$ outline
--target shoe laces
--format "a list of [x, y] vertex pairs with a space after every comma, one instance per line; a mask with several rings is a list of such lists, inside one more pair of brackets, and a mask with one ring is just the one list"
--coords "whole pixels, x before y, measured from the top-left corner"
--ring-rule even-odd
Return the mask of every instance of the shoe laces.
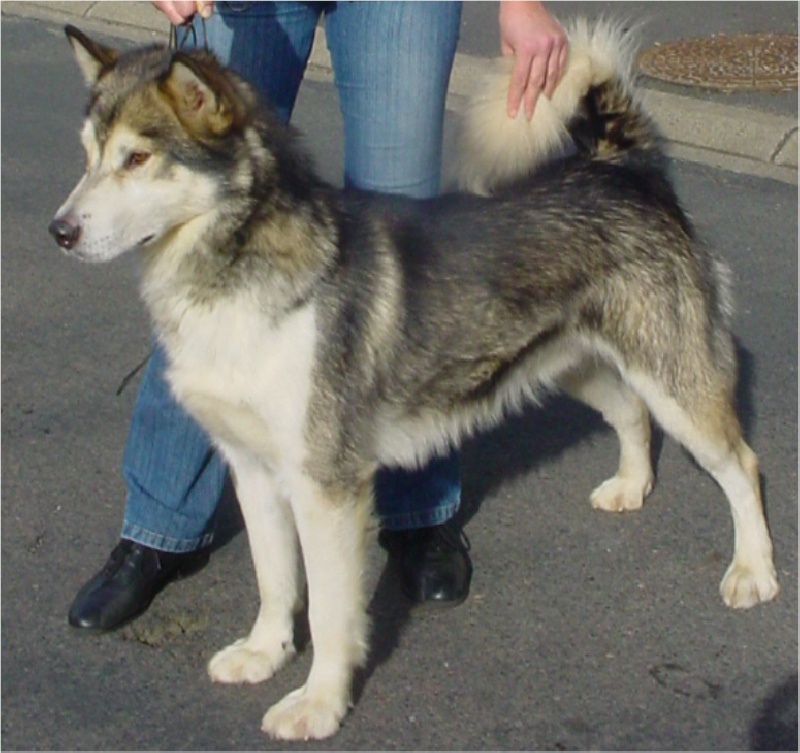
[[440, 535], [447, 541], [454, 546], [460, 546], [467, 552], [469, 552], [471, 548], [471, 543], [465, 531], [461, 527], [455, 528], [446, 524], [439, 527], [441, 531]]
[[[420, 533], [424, 531], [424, 535], [430, 536], [433, 544], [438, 548], [447, 550], [456, 549], [460, 549], [466, 552], [470, 551], [471, 545], [469, 539], [463, 529], [459, 527], [457, 528], [447, 522], [425, 529], [417, 529]], [[409, 533], [413, 536], [414, 531]]]
[[[132, 566], [134, 563], [140, 568], [142, 557], [134, 557], [138, 553], [144, 551], [144, 547], [131, 540], [122, 539], [112, 551], [106, 564], [103, 569], [103, 574], [106, 579], [114, 575], [125, 565], [126, 561], [130, 561]], [[156, 567], [159, 571], [162, 565], [156, 552]]]

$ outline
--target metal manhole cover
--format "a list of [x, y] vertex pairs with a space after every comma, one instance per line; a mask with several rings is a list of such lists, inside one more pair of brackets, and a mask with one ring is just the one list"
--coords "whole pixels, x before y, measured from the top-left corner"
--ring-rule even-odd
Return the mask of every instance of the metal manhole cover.
[[643, 73], [654, 78], [672, 83], [717, 89], [726, 91], [745, 90], [766, 90], [779, 91], [796, 90], [798, 86], [798, 35], [780, 34], [747, 34], [743, 35], [722, 35], [657, 44], [640, 55], [638, 62]]

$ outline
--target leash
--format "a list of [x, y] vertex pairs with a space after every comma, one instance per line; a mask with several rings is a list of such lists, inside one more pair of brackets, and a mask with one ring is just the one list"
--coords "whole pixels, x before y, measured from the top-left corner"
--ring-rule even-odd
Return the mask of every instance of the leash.
[[[199, 49], [197, 29], [194, 20], [178, 26], [170, 24], [168, 49], [177, 51], [185, 48], [192, 49]], [[199, 15], [203, 41], [202, 49], [209, 52], [205, 18]], [[178, 42], [178, 28], [184, 29], [185, 31], [180, 42]]]
[[115, 395], [119, 397], [133, 379], [145, 366], [148, 362], [154, 351], [154, 348], [151, 349], [142, 361], [124, 377], [116, 391]]

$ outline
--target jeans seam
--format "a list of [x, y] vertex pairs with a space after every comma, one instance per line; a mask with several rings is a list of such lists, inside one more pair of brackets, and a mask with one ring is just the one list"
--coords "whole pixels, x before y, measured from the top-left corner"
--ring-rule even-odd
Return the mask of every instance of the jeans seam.
[[173, 553], [182, 553], [194, 551], [209, 546], [213, 540], [213, 533], [208, 533], [194, 539], [179, 539], [150, 531], [143, 527], [124, 520], [122, 530], [121, 538], [133, 541], [147, 547]]
[[440, 502], [436, 508], [420, 512], [409, 511], [402, 513], [396, 513], [380, 517], [381, 528], [385, 530], [408, 530], [435, 526], [440, 525], [451, 519], [458, 512], [460, 505], [460, 490], [456, 490], [450, 500]]

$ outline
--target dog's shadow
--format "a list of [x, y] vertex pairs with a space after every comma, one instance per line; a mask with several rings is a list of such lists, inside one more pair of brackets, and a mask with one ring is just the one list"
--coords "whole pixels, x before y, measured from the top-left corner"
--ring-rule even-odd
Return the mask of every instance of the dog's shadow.
[[[529, 474], [569, 448], [591, 440], [598, 432], [611, 431], [597, 412], [565, 396], [556, 393], [540, 407], [532, 407], [504, 421], [499, 427], [468, 440], [462, 448], [462, 503], [455, 520], [459, 527], [465, 526], [502, 485], [518, 477]], [[397, 573], [390, 560], [381, 573], [368, 609], [373, 627], [370, 637], [370, 652], [366, 666], [356, 673], [353, 690], [354, 702], [358, 701], [374, 671], [390, 657], [399, 644], [403, 631], [413, 617], [415, 606], [402, 592]], [[751, 432], [755, 416], [752, 394], [755, 378], [754, 357], [737, 343], [739, 378], [736, 395], [736, 406], [746, 438]], [[215, 548], [223, 546], [244, 529], [232, 487], [228, 484], [219, 512]], [[311, 639], [307, 614], [298, 615], [295, 625], [295, 642], [299, 652], [307, 648]], [[656, 477], [664, 439], [662, 431], [654, 423], [651, 450], [653, 467]]]
[[[518, 477], [533, 473], [537, 468], [568, 449], [593, 438], [599, 432], [610, 431], [599, 414], [582, 404], [562, 395], [554, 395], [540, 407], [527, 408], [522, 414], [511, 417], [495, 429], [469, 440], [462, 448], [462, 503], [455, 520], [461, 526], [465, 526], [502, 485]], [[365, 668], [357, 673], [354, 683], [354, 702], [358, 701], [374, 671], [389, 658], [398, 646], [405, 627], [413, 617], [414, 606], [401, 591], [397, 575], [390, 561], [382, 572], [369, 607], [373, 625], [368, 662]], [[746, 437], [750, 435], [755, 418], [753, 391], [755, 376], [755, 362], [752, 354], [737, 343], [739, 370], [736, 397], [736, 408]], [[654, 472], [658, 477], [658, 463], [664, 443], [664, 433], [654, 423], [651, 447], [651, 456]]]
[[[535, 471], [536, 467], [582, 441], [588, 441], [596, 432], [606, 430], [602, 419], [592, 410], [565, 397], [555, 395], [541, 407], [527, 409], [522, 414], [508, 418], [501, 426], [468, 440], [462, 447], [462, 502], [454, 521], [461, 529], [477, 514], [485, 501], [493, 495], [500, 486], [515, 478]], [[392, 655], [417, 608], [402, 592], [397, 573], [390, 560], [382, 572], [369, 607], [373, 625], [368, 663], [356, 676], [354, 683], [354, 700], [356, 704], [373, 672]], [[434, 607], [421, 607], [429, 614]]]

